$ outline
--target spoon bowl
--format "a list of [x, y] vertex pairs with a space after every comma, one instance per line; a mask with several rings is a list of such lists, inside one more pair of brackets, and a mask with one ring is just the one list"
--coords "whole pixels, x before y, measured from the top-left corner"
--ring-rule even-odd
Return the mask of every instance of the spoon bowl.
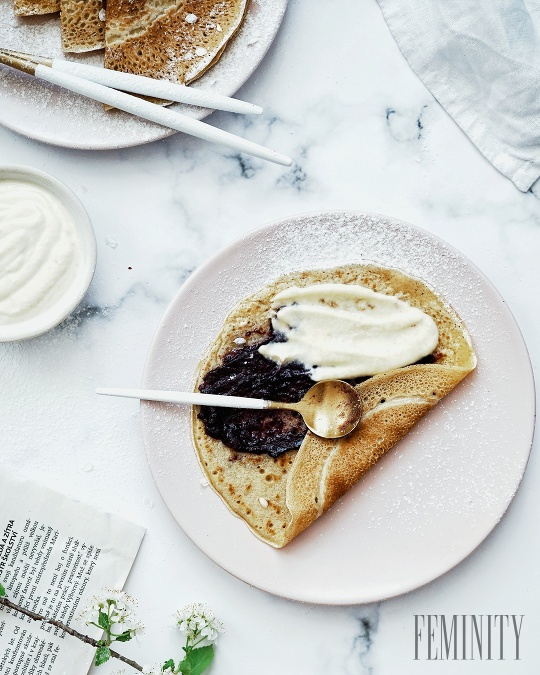
[[309, 389], [302, 399], [296, 404], [270, 402], [269, 408], [277, 408], [295, 410], [301, 414], [308, 429], [318, 436], [331, 439], [345, 436], [353, 431], [360, 421], [362, 414], [362, 404], [358, 393], [354, 387], [347, 383], [339, 380], [320, 381]]

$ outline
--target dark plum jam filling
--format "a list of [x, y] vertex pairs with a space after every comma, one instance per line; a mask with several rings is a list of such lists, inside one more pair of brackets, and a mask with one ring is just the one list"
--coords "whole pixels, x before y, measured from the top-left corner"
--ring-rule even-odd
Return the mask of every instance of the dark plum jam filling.
[[[279, 335], [255, 344], [232, 350], [224, 357], [222, 365], [208, 372], [204, 377], [199, 389], [203, 393], [240, 396], [287, 402], [295, 402], [301, 399], [310, 387], [315, 384], [304, 367], [299, 362], [279, 365], [261, 355], [257, 350], [261, 345], [271, 341], [279, 341]], [[201, 407], [199, 417], [204, 424], [206, 433], [236, 451], [257, 454], [268, 454], [275, 458], [287, 451], [299, 449], [307, 430], [301, 416], [294, 411], [262, 410], [244, 410], [228, 408]], [[434, 363], [436, 358], [430, 355], [417, 363]], [[347, 381], [355, 385], [369, 378], [362, 377]]]
[[[224, 357], [222, 365], [208, 372], [199, 388], [204, 393], [241, 396], [287, 402], [299, 401], [314, 382], [301, 364], [293, 363], [281, 366], [259, 354], [258, 348], [264, 342], [233, 350]], [[208, 435], [221, 441], [233, 450], [258, 454], [268, 454], [275, 458], [288, 450], [299, 448], [307, 430], [301, 416], [293, 411], [247, 410], [211, 407], [201, 407], [199, 417], [203, 422]]]

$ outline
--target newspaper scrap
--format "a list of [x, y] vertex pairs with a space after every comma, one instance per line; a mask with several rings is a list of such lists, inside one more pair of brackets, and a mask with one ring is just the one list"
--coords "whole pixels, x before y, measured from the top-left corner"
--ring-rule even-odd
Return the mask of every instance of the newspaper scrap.
[[[142, 527], [83, 504], [3, 470], [0, 476], [0, 583], [5, 587], [8, 598], [18, 605], [48, 618], [53, 618], [96, 639], [101, 635], [97, 628], [87, 627], [76, 619], [79, 611], [104, 588], [119, 589], [123, 587], [145, 534]], [[85, 675], [93, 662], [94, 648], [50, 625], [38, 622], [0, 606], [0, 674], [5, 675]]]

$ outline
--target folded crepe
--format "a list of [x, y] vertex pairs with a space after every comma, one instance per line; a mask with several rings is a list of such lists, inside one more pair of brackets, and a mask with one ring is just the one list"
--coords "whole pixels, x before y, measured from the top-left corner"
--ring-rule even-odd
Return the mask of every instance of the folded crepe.
[[298, 450], [288, 451], [276, 458], [232, 450], [219, 440], [208, 436], [195, 408], [193, 416], [193, 438], [200, 463], [211, 485], [233, 512], [244, 520], [256, 536], [274, 547], [283, 547], [312, 523], [346, 492], [430, 410], [476, 367], [476, 357], [465, 325], [450, 305], [426, 284], [399, 271], [372, 266], [351, 265], [340, 268], [293, 273], [282, 277], [239, 303], [227, 317], [222, 331], [199, 366], [196, 375], [197, 389], [206, 373], [222, 365], [224, 357], [238, 347], [238, 337], [248, 345], [257, 343], [270, 334], [270, 321], [273, 315], [272, 300], [276, 294], [292, 286], [300, 287], [321, 283], [360, 284], [380, 293], [396, 296], [431, 316], [438, 328], [439, 339], [435, 352], [435, 362], [412, 365], [371, 377], [356, 386], [363, 404], [363, 417], [357, 429], [345, 438], [333, 440], [322, 439], [308, 432]]
[[116, 70], [187, 84], [198, 78], [219, 59], [227, 43], [240, 27], [250, 0], [107, 0], [107, 9], [105, 67]]
[[43, 15], [60, 11], [60, 0], [14, 0], [13, 2], [15, 13], [20, 16]]
[[65, 52], [85, 52], [103, 48], [105, 44], [105, 13], [103, 0], [61, 0], [61, 27], [62, 47]]

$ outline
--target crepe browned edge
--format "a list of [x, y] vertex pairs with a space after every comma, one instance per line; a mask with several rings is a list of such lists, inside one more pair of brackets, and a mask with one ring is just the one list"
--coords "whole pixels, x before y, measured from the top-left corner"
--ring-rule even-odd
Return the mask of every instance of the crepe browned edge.
[[60, 11], [60, 0], [13, 0], [14, 11], [17, 15], [22, 16], [43, 15], [53, 13]]
[[356, 387], [362, 399], [364, 413], [361, 423], [355, 431], [343, 439], [331, 440], [322, 439], [308, 432], [299, 450], [286, 452], [275, 460], [271, 456], [236, 452], [206, 434], [195, 407], [193, 414], [193, 439], [201, 465], [211, 485], [235, 514], [244, 519], [254, 534], [267, 543], [278, 548], [284, 546], [319, 517], [412, 428], [415, 423], [455, 387], [476, 366], [476, 357], [465, 325], [450, 305], [425, 283], [396, 270], [367, 265], [350, 265], [332, 269], [297, 272], [283, 276], [242, 301], [228, 314], [222, 330], [197, 368], [196, 389], [205, 373], [221, 364], [224, 356], [238, 346], [234, 339], [243, 338], [250, 345], [269, 335], [273, 296], [291, 286], [306, 286], [318, 283], [362, 284], [378, 292], [394, 295], [429, 314], [436, 322], [439, 332], [436, 363], [413, 365], [372, 377]]
[[[219, 60], [227, 44], [239, 29], [247, 11], [249, 0], [157, 0], [151, 3], [146, 0], [107, 0], [105, 67], [112, 69], [185, 84], [192, 82], [200, 77]], [[185, 19], [190, 13], [198, 17], [195, 23], [189, 23]], [[207, 49], [205, 55], [196, 55], [197, 48]]]
[[63, 51], [78, 53], [100, 49], [105, 46], [105, 21], [100, 18], [100, 14], [104, 9], [104, 0], [61, 0], [61, 34]]

